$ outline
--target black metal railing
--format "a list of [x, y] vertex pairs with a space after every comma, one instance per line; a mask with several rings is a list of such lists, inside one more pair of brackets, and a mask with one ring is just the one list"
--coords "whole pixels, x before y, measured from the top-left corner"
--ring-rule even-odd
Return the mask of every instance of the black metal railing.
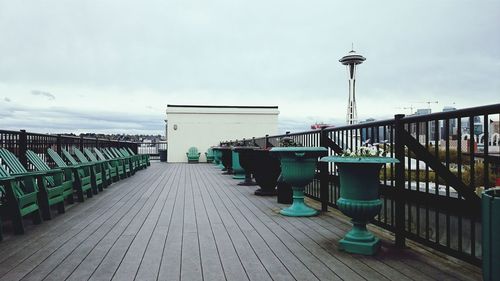
[[167, 143], [165, 142], [150, 142], [148, 143], [142, 143], [137, 147], [139, 155], [140, 154], [146, 154], [150, 155], [150, 159], [153, 160], [160, 160], [159, 151], [163, 150], [167, 150]]
[[51, 167], [55, 166], [48, 154], [46, 149], [51, 148], [60, 153], [63, 148], [71, 152], [74, 147], [81, 149], [85, 148], [118, 147], [126, 147], [131, 148], [136, 154], [138, 151], [138, 143], [95, 138], [88, 138], [73, 136], [54, 135], [33, 133], [27, 132], [23, 130], [19, 131], [14, 131], [0, 130], [0, 147], [7, 148], [16, 155], [24, 166], [31, 170], [35, 167], [29, 166], [26, 157], [26, 151], [31, 150], [40, 155]]
[[[481, 264], [481, 235], [480, 194], [482, 190], [500, 184], [500, 104], [422, 115], [403, 116], [398, 114], [392, 119], [298, 133], [270, 136], [242, 140], [238, 142], [252, 143], [265, 148], [279, 145], [279, 140], [284, 136], [290, 137], [306, 146], [327, 147], [330, 155], [339, 154], [348, 149], [352, 151], [363, 145], [371, 144], [384, 148], [390, 156], [399, 159], [401, 163], [384, 165], [380, 173], [380, 196], [383, 202], [383, 207], [373, 223], [395, 233], [396, 246], [403, 247], [407, 238], [477, 265]], [[335, 163], [319, 163], [316, 180], [306, 188], [306, 195], [322, 202], [322, 210], [327, 210], [327, 206], [335, 207], [340, 194], [339, 180]], [[222, 143], [234, 144], [237, 140]]]

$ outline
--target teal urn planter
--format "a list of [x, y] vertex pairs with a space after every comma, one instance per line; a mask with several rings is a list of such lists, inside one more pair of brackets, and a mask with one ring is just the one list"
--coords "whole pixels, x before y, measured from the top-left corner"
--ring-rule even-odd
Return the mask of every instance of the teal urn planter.
[[277, 147], [271, 149], [271, 153], [272, 153], [278, 156], [281, 162], [281, 175], [284, 181], [292, 186], [293, 194], [293, 200], [291, 206], [280, 211], [282, 215], [295, 217], [312, 216], [317, 215], [318, 211], [305, 204], [304, 199], [304, 187], [313, 181], [316, 171], [316, 165], [318, 161], [318, 157], [323, 156], [327, 154], [327, 149], [322, 147]]
[[379, 198], [379, 186], [380, 184], [379, 175], [381, 167], [386, 163], [399, 163], [397, 159], [386, 157], [345, 157], [331, 156], [321, 158], [321, 162], [334, 162], [337, 166], [340, 179], [340, 197], [337, 201], [337, 205], [341, 212], [352, 219], [353, 228], [340, 240], [339, 245], [340, 249], [350, 253], [369, 255], [374, 255], [380, 247], [380, 239], [367, 230], [366, 226], [380, 211], [382, 206], [382, 202]]
[[239, 159], [239, 153], [232, 148], [232, 167], [233, 173], [234, 173], [232, 178], [235, 179], [245, 179], [245, 170], [241, 167]]
[[224, 165], [222, 163], [222, 152], [220, 148], [221, 147], [215, 147], [213, 148], [214, 154], [214, 160], [216, 168], [223, 169], [224, 169]]

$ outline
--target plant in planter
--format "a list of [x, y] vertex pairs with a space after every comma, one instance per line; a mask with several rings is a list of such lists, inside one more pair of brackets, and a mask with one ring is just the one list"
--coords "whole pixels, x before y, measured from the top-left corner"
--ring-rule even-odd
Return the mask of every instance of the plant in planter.
[[300, 144], [294, 142], [293, 139], [287, 137], [280, 140], [280, 144], [285, 145], [282, 147], [276, 147], [271, 149], [271, 153], [275, 153], [280, 158], [281, 164], [281, 176], [284, 181], [292, 186], [293, 194], [293, 201], [291, 206], [280, 211], [281, 214], [288, 216], [293, 216], [297, 217], [302, 216], [313, 216], [318, 214], [318, 211], [306, 205], [304, 201], [304, 187], [314, 179], [318, 157], [323, 156], [327, 154], [327, 149], [323, 147], [301, 147]]
[[346, 151], [340, 156], [335, 156], [323, 157], [320, 161], [327, 162], [334, 162], [337, 166], [340, 179], [340, 197], [337, 201], [337, 205], [341, 211], [352, 219], [353, 227], [340, 242], [340, 248], [348, 252], [367, 255], [374, 255], [380, 247], [380, 240], [366, 229], [366, 225], [375, 215], [379, 213], [382, 205], [378, 191], [380, 183], [379, 176], [381, 167], [386, 163], [400, 163], [397, 159], [386, 157], [386, 152], [375, 145], [373, 146], [364, 146], [355, 151]]

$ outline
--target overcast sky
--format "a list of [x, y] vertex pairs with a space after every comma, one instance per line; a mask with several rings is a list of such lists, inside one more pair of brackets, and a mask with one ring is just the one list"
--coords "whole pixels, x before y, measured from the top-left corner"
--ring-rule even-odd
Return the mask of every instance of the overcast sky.
[[344, 124], [348, 92], [346, 68], [337, 61], [349, 51], [353, 41], [355, 50], [368, 58], [359, 68], [357, 85], [358, 118], [386, 118], [398, 113], [411, 113], [406, 107], [427, 108], [425, 101], [439, 101], [431, 106], [434, 112], [448, 105], [460, 108], [500, 102], [500, 1], [457, 0], [449, 1], [382, 1], [206, 0], [152, 1], [108, 0], [65, 1], [49, 0], [22, 1], [0, 0], [0, 129], [25, 129], [36, 132], [74, 132], [163, 133], [166, 104], [263, 105], [278, 105], [280, 110], [280, 130], [303, 130], [316, 121], [338, 124]]

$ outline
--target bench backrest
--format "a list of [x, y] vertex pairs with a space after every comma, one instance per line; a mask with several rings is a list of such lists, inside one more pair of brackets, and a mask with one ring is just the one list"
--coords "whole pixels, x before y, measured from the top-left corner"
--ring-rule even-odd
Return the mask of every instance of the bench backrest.
[[57, 166], [61, 168], [64, 167], [69, 167], [59, 154], [53, 150], [54, 149], [49, 148], [47, 150], [48, 155], [50, 156]]
[[92, 161], [95, 162], [99, 161], [93, 153], [88, 148], [84, 148], [84, 152], [87, 157]]
[[63, 156], [68, 160], [71, 165], [77, 165], [79, 164], [75, 158], [66, 150], [65, 149], [61, 149]]
[[12, 172], [14, 174], [19, 174], [26, 173], [28, 172], [15, 155], [8, 150], [4, 148], [0, 148], [0, 157], [6, 165]]
[[88, 163], [90, 162], [84, 154], [77, 148], [73, 148], [73, 152], [74, 150], [75, 155], [81, 163]]
[[26, 153], [28, 160], [38, 171], [46, 171], [50, 170], [50, 168], [48, 164], [38, 155], [34, 152], [30, 150], [27, 150]]
[[188, 150], [188, 154], [191, 155], [198, 155], [199, 153], [197, 148], [195, 147], [190, 147]]

